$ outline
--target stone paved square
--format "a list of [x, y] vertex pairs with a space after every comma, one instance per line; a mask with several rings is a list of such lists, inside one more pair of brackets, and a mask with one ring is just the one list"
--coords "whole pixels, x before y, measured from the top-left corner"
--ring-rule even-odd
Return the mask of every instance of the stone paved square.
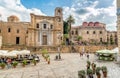
[[[48, 64], [47, 63], [41, 55], [39, 55], [41, 61], [35, 66], [32, 64], [25, 66], [27, 67], [22, 67], [20, 64], [18, 67], [14, 68], [6, 69], [8, 68], [2, 69], [0, 69], [0, 78], [78, 78], [78, 73], [77, 73], [79, 70], [86, 69], [86, 63], [87, 65], [86, 61], [88, 60], [85, 55], [82, 57], [80, 57], [79, 53], [63, 53], [61, 54], [62, 58], [63, 59], [58, 61], [54, 60], [54, 59], [57, 54], [57, 53], [53, 54], [50, 54], [51, 62], [52, 63]], [[90, 54], [90, 59], [88, 59], [92, 62], [96, 63], [98, 67], [99, 66], [103, 66], [103, 65], [107, 66], [108, 70], [108, 77], [106, 78], [116, 78], [120, 77], [119, 71], [120, 73], [120, 65], [116, 64], [116, 62], [114, 61], [111, 62], [99, 61], [95, 59], [94, 54]]]

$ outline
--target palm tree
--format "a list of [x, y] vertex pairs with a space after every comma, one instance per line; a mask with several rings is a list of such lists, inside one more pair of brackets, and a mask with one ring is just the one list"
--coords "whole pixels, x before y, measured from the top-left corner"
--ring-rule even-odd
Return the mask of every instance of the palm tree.
[[[69, 28], [69, 34], [70, 44], [71, 46], [71, 25], [75, 23], [75, 20], [71, 14], [67, 19], [67, 21]], [[72, 49], [72, 46], [71, 47]]]

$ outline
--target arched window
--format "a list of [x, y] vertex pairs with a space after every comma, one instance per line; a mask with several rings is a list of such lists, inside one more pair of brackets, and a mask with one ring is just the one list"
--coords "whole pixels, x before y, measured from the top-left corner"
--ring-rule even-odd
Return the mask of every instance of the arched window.
[[74, 31], [72, 31], [72, 36], [74, 33]]
[[100, 34], [102, 34], [102, 31], [100, 31]]
[[58, 18], [58, 22], [61, 22], [61, 18]]
[[51, 29], [53, 29], [53, 25], [51, 23], [50, 28]]
[[39, 28], [39, 23], [37, 23], [36, 26], [36, 28]]
[[102, 42], [102, 38], [100, 38], [100, 42]]
[[95, 30], [94, 32], [93, 30], [93, 34], [96, 34]]
[[87, 34], [89, 34], [89, 31], [87, 31]]
[[77, 36], [78, 32], [76, 29], [76, 34]]
[[8, 32], [11, 32], [11, 28], [8, 28]]
[[17, 29], [17, 33], [19, 33], [19, 29]]
[[43, 28], [46, 29], [47, 27], [47, 25], [45, 24], [43, 24]]

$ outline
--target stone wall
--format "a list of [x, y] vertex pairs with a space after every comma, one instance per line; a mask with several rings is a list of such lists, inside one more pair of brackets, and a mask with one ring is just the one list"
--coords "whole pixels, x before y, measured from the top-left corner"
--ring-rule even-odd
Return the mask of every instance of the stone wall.
[[[42, 53], [42, 49], [48, 49], [46, 50], [50, 53], [58, 53], [58, 47], [56, 46], [46, 46], [34, 47], [30, 46], [32, 47], [20, 46], [11, 46], [7, 47], [2, 47], [2, 49], [8, 50], [12, 50], [16, 49], [21, 50], [19, 49], [23, 50], [21, 49], [27, 49], [31, 51], [33, 53], [38, 53], [38, 54]], [[84, 52], [95, 53], [97, 50], [108, 49], [110, 50], [116, 48], [114, 47], [118, 47], [115, 45], [111, 46], [113, 45], [107, 46], [92, 46], [94, 45], [88, 46], [82, 46], [74, 45], [72, 49], [73, 51], [72, 50], [73, 53], [78, 52]], [[62, 53], [70, 53], [71, 51], [70, 52], [71, 46], [61, 46], [60, 50], [61, 50]]]
[[[118, 47], [115, 45], [111, 46], [113, 45], [105, 46], [96, 46], [92, 45], [90, 46], [74, 46], [75, 50], [78, 52], [84, 52], [82, 51], [86, 52], [93, 53], [97, 51], [97, 50], [108, 49], [110, 50], [116, 48], [114, 47]], [[70, 46], [62, 46], [62, 50], [63, 54], [65, 52], [70, 52]]]

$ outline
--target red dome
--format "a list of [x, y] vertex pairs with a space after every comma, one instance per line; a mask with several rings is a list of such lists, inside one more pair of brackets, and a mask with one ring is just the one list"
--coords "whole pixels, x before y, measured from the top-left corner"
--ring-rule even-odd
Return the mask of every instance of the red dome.
[[95, 22], [94, 25], [95, 26], [99, 26], [99, 22]]
[[93, 22], [89, 22], [88, 26], [94, 26], [94, 23]]
[[88, 23], [87, 22], [83, 22], [82, 26], [88, 26]]

